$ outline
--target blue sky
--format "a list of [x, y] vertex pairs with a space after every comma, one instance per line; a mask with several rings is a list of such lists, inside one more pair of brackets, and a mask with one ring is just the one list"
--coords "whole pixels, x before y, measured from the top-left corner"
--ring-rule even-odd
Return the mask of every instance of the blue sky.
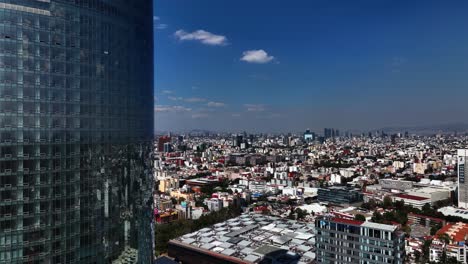
[[156, 0], [154, 5], [155, 39], [155, 126], [157, 130], [180, 130], [203, 129], [222, 131], [301, 131], [307, 128], [319, 131], [324, 127], [334, 127], [344, 129], [369, 129], [390, 126], [414, 126], [467, 121], [468, 112], [468, 1], [424, 1], [372, 0], [366, 1], [306, 0], [298, 1], [262, 0]]

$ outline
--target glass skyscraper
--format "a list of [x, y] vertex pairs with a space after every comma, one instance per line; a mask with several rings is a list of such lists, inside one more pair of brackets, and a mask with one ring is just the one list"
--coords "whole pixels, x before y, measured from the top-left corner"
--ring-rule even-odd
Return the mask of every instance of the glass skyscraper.
[[125, 254], [130, 260], [141, 263], [150, 263], [152, 258], [152, 202], [151, 143], [153, 132], [153, 21], [151, 0], [0, 0], [0, 263], [118, 263]]

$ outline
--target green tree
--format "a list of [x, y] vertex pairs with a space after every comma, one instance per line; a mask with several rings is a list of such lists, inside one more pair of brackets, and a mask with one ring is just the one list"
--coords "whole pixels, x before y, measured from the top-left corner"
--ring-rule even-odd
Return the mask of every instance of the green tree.
[[415, 262], [418, 263], [420, 262], [421, 258], [421, 252], [417, 251], [415, 251], [414, 254], [415, 258]]
[[430, 231], [430, 235], [434, 235], [436, 234], [438, 230], [442, 228], [442, 226], [439, 222], [437, 225], [431, 227]]
[[422, 208], [422, 213], [425, 215], [429, 215], [429, 216], [434, 214], [434, 211], [432, 209], [430, 204], [428, 203], [426, 203]]
[[439, 260], [440, 263], [447, 263], [447, 255], [445, 250], [444, 249]]
[[447, 244], [449, 244], [451, 239], [449, 235], [445, 233], [444, 234], [440, 234], [438, 237], [439, 239], [443, 241]]
[[398, 200], [394, 202], [394, 207], [398, 210], [404, 210], [405, 208], [405, 204], [403, 200]]
[[288, 219], [295, 220], [295, 217], [293, 208], [291, 208], [288, 216]]
[[402, 225], [406, 225], [408, 221], [407, 212], [406, 212], [403, 210], [396, 210], [395, 213], [395, 218], [396, 222], [400, 223]]
[[383, 207], [386, 209], [388, 209], [392, 207], [393, 205], [392, 198], [389, 196], [385, 196], [383, 202]]
[[384, 222], [391, 222], [396, 221], [396, 219], [394, 211], [386, 211], [388, 212], [384, 212], [383, 217]]
[[429, 258], [430, 247], [432, 243], [432, 240], [425, 240], [422, 249], [422, 261], [420, 262], [424, 263], [428, 262]]
[[356, 214], [354, 218], [355, 220], [360, 221], [366, 221], [366, 217], [364, 215], [360, 214]]
[[446, 259], [446, 263], [449, 264], [460, 264], [462, 263], [458, 261], [456, 257], [449, 257]]
[[371, 199], [371, 200], [368, 201], [370, 202], [364, 203], [362, 204], [361, 207], [368, 210], [374, 210], [377, 206], [377, 202], [376, 204], [375, 200]]
[[384, 219], [383, 218], [382, 214], [376, 211], [373, 214], [372, 218], [371, 219], [372, 222], [378, 223], [382, 223]]
[[212, 186], [204, 185], [206, 186], [202, 186], [200, 190], [202, 193], [207, 195], [210, 196], [214, 193], [215, 190], [214, 189]]
[[408, 237], [411, 233], [411, 227], [407, 225], [405, 225], [402, 227], [402, 231], [406, 233], [406, 234]]
[[308, 214], [306, 210], [303, 210], [299, 208], [296, 208], [295, 213], [296, 211], [297, 219], [299, 220], [304, 219]]

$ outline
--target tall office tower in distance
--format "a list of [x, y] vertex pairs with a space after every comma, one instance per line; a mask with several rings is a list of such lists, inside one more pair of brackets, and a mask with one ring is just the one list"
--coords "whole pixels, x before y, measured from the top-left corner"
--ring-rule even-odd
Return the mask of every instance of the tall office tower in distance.
[[461, 208], [467, 208], [468, 210], [468, 183], [465, 178], [466, 177], [464, 176], [468, 174], [468, 165], [467, 167], [468, 159], [468, 149], [462, 149], [457, 151], [458, 165], [458, 206]]
[[405, 254], [404, 233], [397, 230], [396, 226], [373, 223], [374, 222], [364, 222], [325, 216], [317, 218], [315, 222], [316, 230], [316, 261], [319, 263], [338, 263], [383, 264], [388, 263], [403, 264]]
[[152, 205], [151, 146], [153, 131], [153, 23], [152, 0], [0, 0], [0, 263], [111, 263], [125, 255], [142, 263], [152, 263], [151, 210]]

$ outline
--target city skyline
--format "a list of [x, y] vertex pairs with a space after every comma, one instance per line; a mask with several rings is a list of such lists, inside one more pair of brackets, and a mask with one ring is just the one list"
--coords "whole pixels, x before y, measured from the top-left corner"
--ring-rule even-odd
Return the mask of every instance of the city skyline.
[[468, 93], [463, 73], [468, 68], [463, 58], [468, 54], [463, 44], [466, 39], [465, 28], [467, 4], [460, 2], [443, 3], [434, 1], [415, 2], [393, 1], [374, 2], [364, 1], [351, 3], [342, 1], [320, 2], [302, 2], [285, 7], [278, 1], [257, 1], [253, 3], [244, 1], [222, 2], [205, 0], [196, 2], [162, 1], [155, 2], [155, 104], [155, 130], [180, 130], [203, 129], [220, 131], [243, 130], [262, 132], [301, 131], [307, 128], [319, 130], [324, 127], [355, 129], [374, 129], [391, 126], [421, 126], [462, 122], [468, 111], [462, 104]]
[[412, 1], [328, 0], [286, 2], [281, 1], [149, 0], [115, 1], [105, 0], [0, 0], [0, 263], [90, 264], [295, 263], [468, 263], [468, 141], [466, 71], [466, 2]]

